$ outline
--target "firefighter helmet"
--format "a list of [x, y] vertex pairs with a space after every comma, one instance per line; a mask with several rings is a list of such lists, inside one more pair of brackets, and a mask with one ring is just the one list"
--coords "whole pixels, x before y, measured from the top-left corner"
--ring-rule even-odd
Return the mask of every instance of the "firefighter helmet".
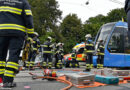
[[65, 43], [61, 43], [63, 47], [64, 44]]
[[51, 41], [52, 39], [50, 36], [46, 39], [49, 40]]
[[65, 44], [60, 42], [57, 44], [58, 46], [62, 45], [63, 46]]
[[58, 46], [62, 45], [61, 44], [60, 41], [57, 45]]
[[86, 34], [85, 38], [91, 38], [92, 37], [91, 34]]

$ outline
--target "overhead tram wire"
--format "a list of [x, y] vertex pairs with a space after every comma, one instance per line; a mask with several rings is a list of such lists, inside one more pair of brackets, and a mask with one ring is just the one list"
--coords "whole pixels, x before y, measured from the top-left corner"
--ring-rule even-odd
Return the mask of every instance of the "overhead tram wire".
[[[58, 3], [66, 4], [70, 5], [77, 6], [85, 7], [86, 9], [86, 5], [88, 5], [91, 0], [88, 0], [88, 2], [87, 0], [85, 4], [74, 3], [66, 2], [61, 2], [61, 1]], [[100, 13], [102, 13], [98, 11], [91, 8], [87, 6], [87, 9], [94, 12]]]
[[119, 4], [124, 6], [124, 3], [118, 0], [108, 0], [114, 3]]

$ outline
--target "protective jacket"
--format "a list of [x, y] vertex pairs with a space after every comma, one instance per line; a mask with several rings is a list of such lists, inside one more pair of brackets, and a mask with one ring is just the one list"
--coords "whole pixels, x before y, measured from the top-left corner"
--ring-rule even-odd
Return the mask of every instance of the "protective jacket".
[[104, 48], [105, 50], [103, 43], [99, 43], [98, 48], [98, 55], [104, 55]]
[[40, 42], [38, 38], [34, 38], [33, 41], [33, 50], [37, 50], [40, 49]]
[[51, 42], [48, 41], [44, 43], [43, 48], [44, 51], [42, 52], [47, 53], [52, 53], [53, 46]]
[[64, 54], [64, 52], [63, 47], [58, 46], [54, 49], [56, 49], [55, 52], [57, 54], [65, 55]]
[[86, 42], [84, 51], [88, 54], [89, 53], [94, 53], [94, 45], [91, 41], [90, 43], [88, 39]]
[[125, 0], [125, 7], [124, 7], [126, 14], [130, 9], [130, 0]]
[[0, 36], [25, 36], [27, 32], [29, 34], [33, 33], [33, 24], [32, 13], [30, 7], [30, 6], [27, 0], [0, 0]]

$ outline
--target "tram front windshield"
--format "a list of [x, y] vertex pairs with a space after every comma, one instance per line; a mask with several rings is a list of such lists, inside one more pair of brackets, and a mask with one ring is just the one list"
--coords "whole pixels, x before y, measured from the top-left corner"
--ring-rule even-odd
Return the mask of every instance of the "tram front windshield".
[[95, 48], [96, 50], [97, 48], [97, 47], [99, 43], [100, 40], [103, 40], [104, 44], [106, 43], [107, 39], [107, 38], [110, 34], [115, 24], [116, 23], [113, 23], [109, 24], [103, 25], [97, 35], [96, 41], [95, 45], [96, 43]]

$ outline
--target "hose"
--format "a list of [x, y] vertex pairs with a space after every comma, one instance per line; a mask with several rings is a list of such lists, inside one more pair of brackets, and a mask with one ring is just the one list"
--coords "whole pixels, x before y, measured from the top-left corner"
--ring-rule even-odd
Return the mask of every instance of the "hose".
[[[44, 79], [42, 78], [47, 79], [52, 79], [65, 82], [66, 83], [70, 85], [60, 90], [66, 90], [70, 89], [73, 85], [70, 81], [57, 78], [57, 77], [44, 76], [36, 76], [35, 79]], [[44, 72], [44, 68], [43, 67], [39, 65], [39, 66]], [[29, 74], [32, 75], [36, 75], [30, 72]]]
[[[52, 79], [65, 82], [66, 83], [70, 85], [60, 90], [66, 90], [70, 89], [73, 85], [70, 81], [60, 79], [56, 77], [44, 76], [36, 76], [35, 79], [44, 79], [42, 78], [47, 79]], [[29, 74], [32, 75], [36, 75], [30, 72]]]

